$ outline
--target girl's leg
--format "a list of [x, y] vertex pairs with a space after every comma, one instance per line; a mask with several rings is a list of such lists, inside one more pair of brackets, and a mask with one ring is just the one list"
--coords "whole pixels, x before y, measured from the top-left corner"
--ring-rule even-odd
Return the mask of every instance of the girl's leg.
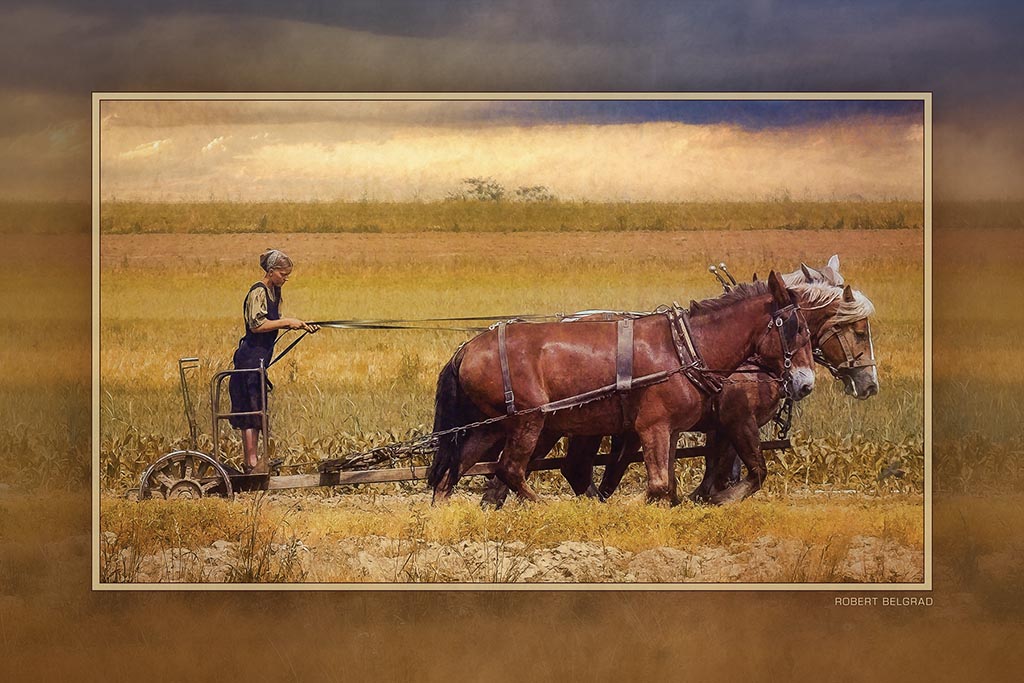
[[247, 428], [241, 430], [242, 442], [244, 454], [244, 461], [245, 469], [250, 472], [258, 465], [258, 444], [260, 432], [260, 428]]

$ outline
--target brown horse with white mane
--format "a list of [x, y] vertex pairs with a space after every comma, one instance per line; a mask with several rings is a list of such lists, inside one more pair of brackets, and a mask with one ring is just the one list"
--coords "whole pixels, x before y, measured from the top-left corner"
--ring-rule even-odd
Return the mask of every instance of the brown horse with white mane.
[[[877, 392], [878, 383], [868, 317], [875, 311], [867, 298], [847, 287], [839, 270], [839, 259], [835, 254], [819, 271], [802, 264], [799, 270], [782, 277], [805, 300], [812, 314], [808, 324], [811, 329], [816, 360], [843, 382], [847, 393], [860, 399], [868, 398]], [[763, 369], [753, 365], [743, 365], [743, 377], [725, 385], [712, 404], [712, 408], [692, 430], [706, 432], [708, 449], [704, 479], [689, 496], [693, 501], [730, 502], [754, 493], [758, 479], [736, 488], [740, 459], [734, 443], [736, 438], [748, 438], [775, 416], [785, 395], [785, 388]], [[636, 435], [628, 432], [617, 436], [612, 440], [612, 456], [616, 458], [606, 467], [599, 488], [592, 485], [594, 461], [602, 437], [574, 437], [570, 439], [562, 472], [577, 495], [585, 494], [605, 499], [614, 493], [639, 445]], [[491, 479], [482, 503], [501, 507], [508, 490], [496, 479]], [[560, 438], [560, 434], [545, 433], [535, 452], [535, 457], [543, 457]], [[800, 395], [790, 392], [798, 400]]]
[[[781, 374], [796, 349], [809, 346], [810, 336], [793, 295], [774, 271], [766, 283], [739, 286], [730, 293], [695, 306], [689, 318], [686, 347], [697, 351], [695, 362], [689, 366], [671, 316], [654, 314], [636, 319], [632, 325], [631, 364], [637, 380], [621, 390], [578, 405], [570, 399], [606, 386], [617, 377], [616, 325], [600, 322], [520, 324], [489, 330], [466, 343], [443, 368], [438, 380], [434, 431], [443, 432], [487, 418], [508, 415], [500, 422], [440, 436], [438, 451], [427, 475], [436, 500], [447, 497], [464, 471], [503, 443], [496, 475], [523, 498], [538, 499], [526, 482], [527, 466], [543, 431], [585, 436], [635, 432], [643, 447], [649, 500], [666, 500], [678, 504], [670, 440], [672, 432], [688, 430], [702, 418], [717, 383], [712, 377], [730, 375], [745, 360], [756, 355]], [[755, 455], [741, 452], [741, 458], [753, 469]]]
[[[783, 277], [800, 300], [811, 332], [815, 359], [843, 383], [846, 394], [865, 401], [878, 392], [878, 379], [869, 321], [875, 310], [871, 301], [845, 283], [839, 272], [839, 257], [833, 256], [819, 272], [802, 264], [800, 270]], [[784, 397], [783, 389], [776, 383], [768, 382], [765, 373], [757, 373], [749, 383], [737, 383], [724, 387], [715, 410], [693, 428], [707, 433], [707, 444], [711, 452], [706, 458], [705, 474], [700, 484], [689, 496], [694, 502], [709, 501], [713, 503], [731, 502], [756, 492], [745, 483], [734, 484], [738, 455], [733, 442], [735, 433], [755, 432], [774, 417]], [[618, 486], [638, 445], [635, 438], [628, 436], [612, 447], [617, 460], [606, 467], [597, 494], [603, 498], [610, 496]], [[579, 461], [566, 466], [580, 482], [584, 476], [592, 476], [595, 448], [580, 448], [570, 449]]]

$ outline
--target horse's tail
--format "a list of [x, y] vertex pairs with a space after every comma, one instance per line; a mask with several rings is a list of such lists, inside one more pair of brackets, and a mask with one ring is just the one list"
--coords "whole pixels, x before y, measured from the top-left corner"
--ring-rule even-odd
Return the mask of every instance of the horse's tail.
[[[435, 400], [434, 432], [450, 430], [482, 418], [482, 414], [463, 389], [459, 380], [459, 371], [463, 357], [463, 350], [461, 347], [444, 366], [438, 376]], [[437, 451], [427, 473], [427, 484], [436, 491], [447, 473], [446, 489], [450, 491], [456, 484], [460, 476], [459, 470], [462, 458], [462, 450], [459, 437], [462, 433], [457, 431], [439, 437]]]

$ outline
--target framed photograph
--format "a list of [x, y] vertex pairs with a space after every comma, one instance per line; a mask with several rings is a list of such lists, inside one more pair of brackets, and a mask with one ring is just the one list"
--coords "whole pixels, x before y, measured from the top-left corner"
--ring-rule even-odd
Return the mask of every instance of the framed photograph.
[[554, 590], [827, 590], [850, 602], [844, 591], [908, 591], [906, 601], [931, 588], [931, 96], [927, 93], [791, 93], [211, 94], [115, 93], [93, 94], [93, 589]]

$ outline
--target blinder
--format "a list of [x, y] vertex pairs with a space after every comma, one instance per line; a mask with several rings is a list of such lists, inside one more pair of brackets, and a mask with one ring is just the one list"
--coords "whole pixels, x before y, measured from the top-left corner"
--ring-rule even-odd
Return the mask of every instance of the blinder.
[[[810, 333], [802, 314], [800, 308], [796, 303], [774, 310], [768, 326], [757, 345], [759, 348], [765, 337], [774, 329], [779, 336], [780, 347], [783, 355], [782, 361], [783, 371], [779, 379], [783, 384], [785, 395], [789, 396], [792, 373], [792, 358], [795, 354], [796, 348], [791, 347], [789, 340], [795, 341], [802, 332], [806, 332], [809, 339]], [[763, 362], [763, 358], [757, 358], [755, 362], [772, 375], [776, 374]]]

